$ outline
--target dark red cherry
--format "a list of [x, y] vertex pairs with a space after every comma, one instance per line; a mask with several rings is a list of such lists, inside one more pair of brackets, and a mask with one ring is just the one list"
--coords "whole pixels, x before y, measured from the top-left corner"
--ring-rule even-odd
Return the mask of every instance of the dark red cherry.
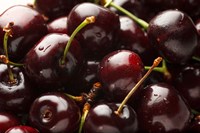
[[139, 129], [141, 133], [180, 133], [185, 131], [191, 119], [191, 114], [190, 109], [188, 106], [176, 90], [171, 85], [164, 83], [159, 83], [157, 84], [153, 84], [148, 86], [140, 92], [140, 97], [137, 102], [137, 106], [135, 106], [135, 108], [138, 118]]
[[198, 34], [194, 24], [190, 17], [182, 12], [177, 10], [167, 10], [162, 12], [157, 15], [150, 21], [149, 26], [147, 31], [149, 39], [150, 40], [152, 45], [157, 48], [158, 52], [168, 61], [172, 63], [183, 64], [187, 62], [191, 57], [193, 55], [194, 51], [197, 47], [198, 41]]
[[83, 0], [55, 0], [57, 1], [53, 0], [35, 0], [35, 7], [39, 12], [43, 14], [47, 17], [50, 19], [48, 20], [52, 20], [65, 15], [69, 15], [68, 14], [73, 7], [77, 4], [81, 2]]
[[41, 133], [71, 133], [75, 131], [78, 127], [79, 126], [80, 114], [80, 110], [76, 103], [71, 99], [68, 97], [63, 93], [57, 93], [52, 92], [50, 93], [44, 94], [36, 99], [35, 100], [31, 107], [29, 114], [29, 122], [32, 126], [37, 128]]
[[85, 121], [83, 129], [85, 133], [136, 133], [138, 129], [137, 117], [135, 112], [130, 106], [126, 105], [124, 107], [120, 115], [115, 114], [115, 112], [119, 106], [119, 104], [111, 103], [101, 103], [96, 105], [90, 109]]
[[[0, 17], [0, 42], [3, 43], [4, 33], [3, 29], [8, 23], [13, 22], [14, 22], [14, 26], [12, 28], [13, 37], [8, 39], [8, 51], [10, 60], [15, 62], [21, 60], [25, 55], [35, 44], [35, 43], [47, 33], [47, 29], [44, 18], [38, 12], [31, 8], [27, 6], [18, 5], [10, 8], [5, 11]], [[3, 53], [3, 45], [0, 45], [0, 53]]]
[[67, 34], [67, 17], [61, 17], [59, 18], [58, 18], [54, 20], [47, 25], [48, 31], [48, 33], [60, 33]]
[[91, 16], [95, 16], [96, 20], [95, 23], [89, 25], [83, 29], [77, 34], [76, 38], [80, 43], [83, 49], [86, 56], [87, 57], [91, 59], [96, 59], [96, 58], [100, 59], [114, 49], [116, 46], [115, 39], [116, 41], [117, 31], [120, 29], [119, 16], [112, 12], [108, 9], [98, 5], [91, 3], [83, 3], [74, 7], [71, 11], [68, 16], [67, 27], [68, 33], [71, 34], [75, 29], [86, 17]]
[[79, 44], [76, 40], [73, 40], [73, 41], [67, 54], [66, 61], [63, 65], [61, 62], [61, 58], [62, 59], [65, 47], [69, 39], [69, 36], [65, 34], [52, 33], [47, 35], [40, 40], [35, 46], [35, 47], [30, 50], [26, 56], [24, 62], [27, 75], [30, 77], [31, 81], [35, 83], [39, 88], [52, 89], [57, 89], [63, 87], [64, 87], [71, 82], [71, 81], [80, 70], [82, 66], [84, 60]]
[[119, 41], [119, 48], [121, 49], [125, 49], [133, 51], [138, 54], [141, 58], [144, 64], [147, 65], [152, 65], [153, 60], [158, 56], [156, 52], [150, 44], [150, 43], [146, 34], [136, 23], [130, 18], [126, 16], [120, 16], [120, 28], [119, 35], [120, 37], [118, 43]]
[[189, 104], [191, 108], [196, 110], [199, 111], [200, 111], [199, 100], [200, 102], [200, 65], [188, 65], [184, 67], [183, 67], [180, 72], [176, 75], [174, 84], [176, 88], [180, 93], [186, 100]]
[[11, 128], [10, 128], [4, 133], [39, 133], [39, 131], [31, 127], [27, 126], [16, 126]]
[[[113, 100], [111, 101], [121, 102], [125, 97], [128, 93], [134, 86], [142, 77], [144, 73], [144, 67], [142, 62], [139, 56], [135, 53], [131, 51], [127, 50], [119, 50], [117, 51], [111, 52], [111, 53], [104, 57], [100, 64], [99, 68], [98, 73], [99, 78], [105, 87], [108, 94], [108, 98]], [[137, 97], [136, 93], [133, 95]]]
[[8, 129], [14, 126], [20, 125], [20, 122], [18, 118], [12, 114], [4, 112], [0, 112], [0, 132], [3, 133]]
[[11, 67], [11, 70], [14, 76], [15, 83], [10, 82], [9, 74], [8, 73], [8, 69], [7, 65], [3, 64], [1, 64], [0, 67], [0, 109], [5, 109], [3, 110], [11, 111], [15, 113], [20, 113], [27, 112], [36, 94], [34, 90], [33, 91], [34, 86], [31, 83], [28, 77], [25, 73], [23, 69], [24, 68], [15, 67]]

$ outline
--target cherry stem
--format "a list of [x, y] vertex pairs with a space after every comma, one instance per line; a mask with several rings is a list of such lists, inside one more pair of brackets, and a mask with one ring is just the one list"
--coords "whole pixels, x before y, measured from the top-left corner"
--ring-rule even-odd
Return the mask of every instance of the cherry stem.
[[156, 66], [157, 67], [162, 60], [162, 57], [159, 57], [155, 59], [152, 66], [151, 67], [146, 73], [139, 81], [131, 90], [122, 102], [118, 108], [117, 111], [114, 112], [118, 115], [120, 115], [124, 106], [128, 101], [134, 93], [140, 86], [145, 80], [153, 70]]
[[[11, 22], [7, 24], [3, 29], [3, 31], [5, 31], [3, 42], [3, 44], [5, 55], [8, 61], [9, 61], [8, 50], [7, 45], [8, 47], [7, 41], [8, 43], [8, 39], [9, 35], [11, 38], [13, 33], [12, 32], [12, 28], [14, 24], [14, 22]], [[9, 63], [7, 63], [8, 73], [9, 75], [10, 83], [15, 83], [16, 82], [13, 74]]]
[[195, 56], [193, 56], [192, 59], [196, 61], [200, 62], [200, 58]]
[[[168, 70], [167, 68], [166, 61], [164, 60], [162, 60], [162, 67], [156, 67], [152, 70], [154, 71], [158, 71], [157, 72], [163, 73], [165, 78], [170, 79], [171, 78], [171, 74]], [[145, 66], [145, 70], [148, 70], [152, 67], [149, 66]]]
[[102, 0], [102, 2], [104, 5], [104, 7], [112, 6], [113, 7], [125, 14], [132, 19], [138, 24], [146, 30], [147, 30], [147, 29], [149, 26], [149, 24], [145, 21], [132, 14], [132, 13], [122, 7], [121, 7], [117, 5], [113, 2], [111, 1], [113, 0]]
[[82, 133], [83, 126], [85, 122], [85, 120], [89, 111], [91, 107], [91, 106], [87, 101], [84, 105], [83, 110], [82, 117], [81, 115], [81, 120], [78, 133]]
[[200, 112], [197, 111], [193, 109], [191, 110], [192, 114], [196, 115], [200, 115]]
[[67, 43], [65, 48], [63, 57], [61, 61], [61, 64], [65, 64], [65, 60], [70, 47], [73, 40], [77, 33], [83, 28], [87, 25], [95, 22], [95, 17], [93, 16], [89, 16], [91, 17], [87, 17], [74, 31], [71, 35], [69, 41]]
[[84, 100], [83, 96], [74, 96], [66, 93], [64, 94], [73, 100], [77, 102], [80, 102], [84, 101]]
[[16, 63], [9, 61], [5, 55], [0, 55], [0, 62], [3, 62], [5, 64], [9, 64], [15, 66], [21, 67], [25, 65], [24, 64]]

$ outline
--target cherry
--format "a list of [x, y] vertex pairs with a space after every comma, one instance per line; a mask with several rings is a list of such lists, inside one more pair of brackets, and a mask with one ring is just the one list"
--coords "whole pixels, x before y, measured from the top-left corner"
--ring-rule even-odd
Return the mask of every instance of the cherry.
[[69, 14], [68, 17], [67, 25], [68, 33], [71, 34], [78, 25], [88, 16], [95, 16], [96, 20], [96, 22], [95, 23], [88, 26], [79, 32], [76, 37], [82, 47], [86, 57], [90, 59], [100, 59], [104, 56], [110, 52], [115, 48], [116, 48], [115, 40], [117, 39], [117, 31], [120, 29], [119, 16], [112, 12], [108, 9], [104, 8], [101, 6], [91, 3], [83, 3], [74, 7]]
[[[19, 67], [24, 65], [22, 64], [12, 63], [12, 65], [9, 59], [7, 47], [8, 44], [7, 43], [9, 36], [12, 36], [12, 29], [13, 23], [9, 23], [6, 27], [4, 27], [5, 34], [4, 35], [3, 47], [4, 49], [5, 55], [1, 55], [0, 57], [4, 64], [0, 64], [0, 108], [3, 108], [4, 110], [11, 111], [19, 113], [26, 112], [29, 108], [29, 107], [33, 100], [35, 92], [34, 94], [34, 92], [32, 84], [29, 81], [29, 79], [25, 73], [23, 67]], [[15, 65], [15, 66], [11, 66], [13, 65]]]
[[4, 133], [39, 133], [39, 131], [31, 127], [27, 126], [16, 126], [11, 128], [10, 128]]
[[185, 63], [190, 59], [193, 54], [195, 49], [196, 49], [198, 42], [198, 35], [195, 27], [193, 22], [190, 18], [190, 17], [185, 14], [184, 13], [177, 10], [169, 10], [161, 12], [157, 15], [150, 21], [149, 26], [147, 32], [148, 36], [151, 41], [152, 45], [157, 48], [159, 53], [168, 61], [172, 63], [176, 63], [181, 64]]
[[137, 106], [135, 106], [135, 108], [138, 118], [139, 129], [141, 133], [152, 133], [150, 132], [159, 133], [177, 133], [184, 132], [189, 124], [192, 115], [191, 114], [190, 109], [183, 99], [182, 98], [177, 92], [174, 87], [168, 84], [164, 83], [156, 83], [158, 84], [153, 84], [148, 86], [140, 92], [140, 97], [137, 102]]
[[[151, 67], [147, 72], [140, 80], [131, 90], [124, 99], [121, 104], [111, 103], [101, 103], [97, 104], [93, 107], [90, 110], [90, 105], [89, 103], [84, 106], [83, 111], [84, 113], [82, 117], [82, 120], [85, 119], [84, 127], [84, 131], [90, 133], [105, 133], [109, 132], [116, 133], [133, 133], [137, 132], [138, 129], [137, 124], [137, 117], [134, 110], [129, 106], [124, 104], [128, 103], [127, 102], [140, 86], [149, 75], [156, 66], [161, 62], [162, 58], [158, 57], [159, 58], [155, 59], [153, 64]], [[81, 125], [82, 125], [82, 121], [81, 120]]]
[[104, 57], [100, 63], [98, 74], [99, 78], [105, 87], [108, 94], [108, 96], [107, 97], [113, 101], [118, 102], [122, 101], [124, 98], [136, 83], [142, 78], [144, 71], [144, 67], [142, 62], [139, 56], [135, 53], [131, 51], [127, 50], [120, 50], [112, 52], [111, 53]]
[[120, 115], [115, 114], [114, 112], [119, 106], [119, 104], [109, 103], [99, 103], [101, 104], [96, 104], [95, 106], [91, 108], [86, 118], [86, 119], [83, 130], [88, 133], [136, 133], [138, 126], [137, 120], [137, 116], [134, 110], [129, 106], [124, 106], [122, 111]]
[[77, 4], [81, 2], [83, 1], [81, 0], [75, 0], [71, 1], [71, 0], [70, 1], [62, 0], [55, 0], [57, 1], [51, 0], [44, 0], [46, 1], [40, 0], [35, 0], [34, 5], [36, 9], [37, 10], [41, 13], [45, 15], [50, 20], [54, 20], [54, 19], [68, 14], [73, 7]]
[[71, 99], [68, 97], [63, 93], [56, 92], [52, 92], [50, 93], [46, 93], [36, 99], [35, 100], [32, 105], [29, 114], [29, 119], [30, 125], [37, 128], [40, 132], [47, 133], [54, 133], [52, 132], [61, 133], [67, 132], [71, 133], [75, 131], [78, 127], [79, 122], [80, 118], [80, 110], [76, 103]]
[[67, 26], [66, 21], [67, 23], [67, 17], [63, 16], [65, 17], [61, 17], [56, 19], [49, 23], [48, 23], [47, 27], [48, 29], [48, 33], [60, 33], [67, 34]]
[[110, 0], [103, 0], [104, 7], [111, 6], [116, 8], [126, 14], [144, 28], [147, 32], [149, 39], [151, 43], [157, 50], [160, 54], [166, 60], [171, 63], [181, 64], [185, 64], [192, 56], [198, 44], [198, 34], [194, 24], [191, 18], [186, 14], [180, 11], [176, 10], [168, 10], [161, 12], [150, 20], [149, 25], [148, 23], [132, 14], [128, 11], [119, 6], [118, 6]]
[[120, 49], [125, 49], [133, 51], [137, 53], [141, 58], [144, 63], [144, 64], [148, 65], [152, 65], [151, 64], [156, 57], [157, 57], [157, 53], [156, 52], [150, 44], [150, 43], [146, 34], [132, 19], [126, 16], [120, 16], [120, 26], [119, 37], [120, 35], [119, 42], [120, 43], [119, 45]]
[[78, 42], [74, 39], [70, 48], [67, 57], [66, 62], [63, 66], [60, 62], [64, 52], [64, 49], [66, 45], [70, 38], [65, 34], [53, 33], [45, 36], [30, 50], [26, 56], [24, 61], [25, 67], [26, 72], [32, 82], [34, 82], [38, 87], [48, 89], [54, 89], [62, 87], [71, 82], [71, 81], [77, 72], [80, 71], [81, 65], [83, 64], [83, 60], [82, 56], [81, 49]]
[[[27, 6], [26, 6], [19, 5], [8, 8], [5, 12], [1, 14], [0, 19], [0, 42], [3, 42], [4, 34], [3, 30], [2, 29], [9, 23], [14, 21], [14, 25], [12, 29], [13, 34], [12, 35], [13, 37], [9, 39], [8, 44], [8, 52], [11, 60], [17, 62], [23, 58], [24, 58], [25, 54], [34, 46], [37, 41], [47, 33], [47, 29], [44, 18], [38, 12], [31, 8]], [[1, 54], [3, 53], [2, 46], [4, 45], [0, 45], [0, 52]]]
[[180, 93], [187, 101], [192, 109], [194, 109], [198, 111], [200, 111], [200, 107], [198, 105], [200, 98], [200, 66], [198, 65], [186, 65], [186, 66], [182, 68], [180, 72], [176, 75], [174, 84], [176, 88]]
[[64, 87], [72, 81], [72, 79], [76, 77], [76, 74], [79, 74], [80, 71], [84, 61], [82, 56], [82, 52], [78, 42], [75, 40], [73, 40], [76, 34], [83, 28], [87, 25], [95, 22], [95, 18], [94, 16], [90, 16], [85, 19], [75, 30], [70, 37], [68, 35], [64, 34], [55, 33], [49, 34], [44, 37], [36, 44], [34, 48], [32, 48], [26, 56], [25, 59], [25, 63], [26, 71], [29, 76], [39, 87], [47, 89], [59, 89]]
[[13, 114], [4, 112], [0, 112], [0, 132], [3, 133], [8, 129], [14, 126], [20, 125], [20, 123], [19, 119], [15, 116]]

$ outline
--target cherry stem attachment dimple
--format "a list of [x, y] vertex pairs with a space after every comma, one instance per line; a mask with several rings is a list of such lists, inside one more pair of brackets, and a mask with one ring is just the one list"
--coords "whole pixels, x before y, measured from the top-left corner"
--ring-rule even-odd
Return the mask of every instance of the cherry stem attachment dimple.
[[65, 64], [65, 60], [70, 47], [73, 40], [77, 33], [87, 25], [95, 22], [95, 16], [89, 16], [91, 17], [87, 17], [74, 31], [71, 35], [69, 40], [66, 45], [64, 52], [63, 57], [61, 61], [61, 64]]
[[[11, 22], [7, 24], [3, 29], [3, 31], [5, 31], [3, 42], [3, 44], [5, 55], [8, 61], [9, 61], [8, 50], [8, 46], [7, 42], [8, 44], [8, 39], [10, 36], [11, 38], [13, 33], [12, 28], [14, 24], [14, 22]], [[9, 63], [7, 63], [8, 72], [10, 81], [10, 83], [14, 84], [16, 81], [13, 74]]]
[[159, 57], [155, 59], [152, 66], [151, 67], [146, 73], [139, 81], [131, 90], [122, 102], [118, 108], [117, 111], [114, 112], [118, 115], [120, 115], [120, 113], [121, 113], [124, 106], [128, 101], [134, 93], [140, 86], [150, 74], [153, 70], [156, 66], [157, 67], [162, 60], [162, 57]]
[[147, 30], [147, 29], [149, 26], [149, 24], [145, 21], [132, 14], [132, 13], [125, 9], [117, 5], [113, 2], [111, 1], [113, 0], [102, 0], [102, 3], [104, 6], [105, 7], [111, 6], [115, 8], [125, 14], [132, 19], [138, 24], [146, 30]]

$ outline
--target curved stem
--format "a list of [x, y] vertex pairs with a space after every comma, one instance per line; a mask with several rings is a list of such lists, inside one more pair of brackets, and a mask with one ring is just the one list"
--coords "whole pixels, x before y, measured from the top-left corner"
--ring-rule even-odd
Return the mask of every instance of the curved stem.
[[117, 5], [113, 2], [111, 1], [113, 0], [103, 0], [104, 2], [102, 3], [105, 3], [104, 7], [112, 6], [113, 7], [120, 11], [128, 16], [132, 19], [138, 24], [146, 30], [147, 30], [147, 29], [149, 26], [149, 24], [145, 21], [132, 14], [132, 13], [125, 9]]
[[200, 58], [195, 56], [193, 56], [192, 59], [196, 61], [200, 62]]
[[[164, 59], [162, 62], [162, 66], [160, 67], [156, 67], [152, 70], [154, 71], [158, 71], [157, 72], [163, 73], [163, 74], [166, 79], [170, 79], [171, 78], [171, 74], [168, 70], [167, 67], [166, 62]], [[145, 66], [145, 70], [148, 70], [152, 67], [149, 66]]]
[[66, 45], [64, 52], [63, 57], [61, 61], [61, 64], [65, 64], [65, 60], [70, 47], [73, 40], [77, 33], [83, 28], [87, 25], [95, 22], [95, 17], [93, 16], [89, 17], [87, 17], [74, 31], [71, 35], [69, 40]]
[[82, 102], [83, 101], [83, 97], [81, 96], [75, 96], [65, 93], [65, 95], [77, 102]]
[[131, 90], [122, 102], [118, 108], [117, 111], [114, 112], [119, 115], [121, 112], [123, 108], [123, 107], [131, 97], [134, 93], [144, 81], [149, 75], [153, 70], [156, 66], [157, 67], [162, 60], [162, 59], [163, 58], [159, 57], [155, 59], [152, 66], [151, 67], [147, 72], [140, 80]]
[[83, 114], [82, 115], [80, 124], [78, 133], [82, 133], [83, 126], [85, 122], [85, 120], [91, 107], [89, 103], [85, 103], [83, 110]]
[[[8, 61], [9, 59], [8, 54], [8, 50], [7, 45], [9, 34], [8, 32], [5, 32], [4, 37], [3, 43], [4, 49], [5, 54], [7, 58]], [[14, 80], [14, 76], [11, 69], [10, 64], [7, 64], [9, 77], [11, 83], [14, 83], [15, 79]]]

